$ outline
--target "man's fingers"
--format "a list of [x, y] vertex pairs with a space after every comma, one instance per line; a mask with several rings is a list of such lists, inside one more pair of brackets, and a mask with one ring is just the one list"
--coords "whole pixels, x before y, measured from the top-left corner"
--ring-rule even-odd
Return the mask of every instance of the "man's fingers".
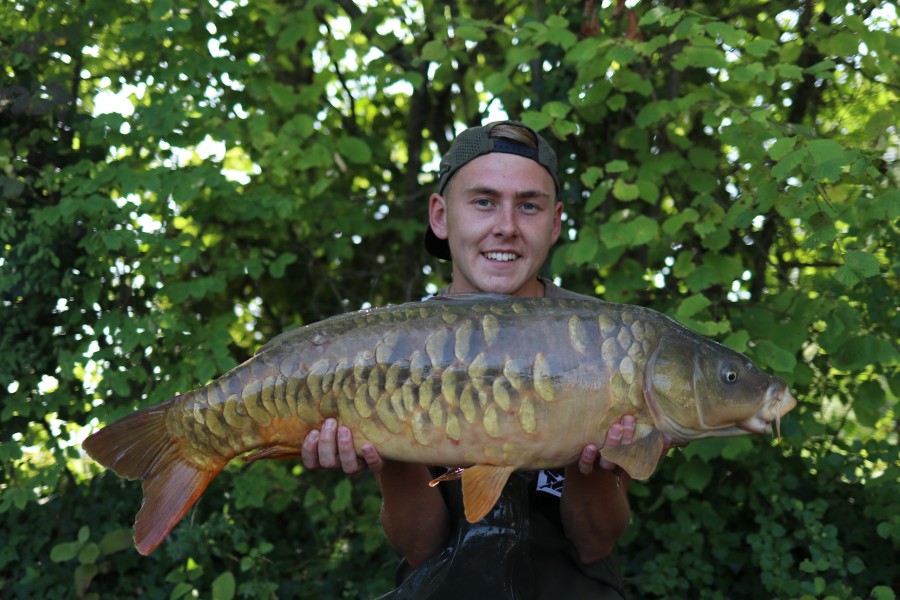
[[362, 467], [354, 449], [350, 429], [342, 425], [338, 430], [337, 438], [338, 442], [338, 452], [342, 469], [347, 474], [354, 474], [360, 471]]
[[333, 419], [327, 419], [323, 424], [319, 438], [318, 445], [318, 460], [320, 465], [325, 468], [333, 468], [338, 467], [336, 443], [336, 421]]
[[369, 469], [374, 473], [380, 472], [384, 466], [384, 461], [380, 456], [374, 447], [370, 444], [365, 444], [362, 449], [364, 459]]
[[301, 455], [304, 466], [309, 469], [319, 468], [318, 451], [319, 430], [313, 430], [308, 434], [303, 443], [301, 449]]
[[579, 470], [582, 474], [587, 475], [593, 471], [595, 462], [598, 454], [598, 450], [596, 446], [592, 444], [588, 444], [583, 450], [578, 465]]
[[626, 415], [621, 419], [622, 433], [620, 443], [624, 445], [630, 444], [633, 440], [636, 426], [636, 421], [634, 415]]

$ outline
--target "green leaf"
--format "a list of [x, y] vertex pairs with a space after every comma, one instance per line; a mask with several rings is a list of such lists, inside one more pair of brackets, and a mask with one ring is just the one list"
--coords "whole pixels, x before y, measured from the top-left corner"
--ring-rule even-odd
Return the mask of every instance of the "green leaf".
[[677, 473], [680, 481], [684, 483], [685, 487], [695, 491], [702, 491], [710, 482], [713, 474], [712, 467], [706, 462], [698, 458], [693, 458], [687, 461], [678, 468]]
[[844, 265], [854, 272], [860, 278], [868, 278], [880, 274], [880, 266], [877, 258], [870, 253], [865, 251], [849, 251], [844, 256]]
[[772, 175], [778, 180], [784, 180], [792, 176], [797, 176], [799, 167], [809, 155], [807, 149], [803, 148], [801, 149], [792, 151], [783, 156], [771, 170]]
[[694, 294], [681, 302], [678, 307], [677, 312], [678, 317], [681, 319], [689, 318], [708, 307], [712, 302], [702, 294]]
[[792, 150], [796, 142], [797, 137], [785, 137], [783, 138], [778, 138], [768, 151], [769, 155], [775, 160], [780, 160]]
[[483, 27], [470, 24], [468, 25], [460, 25], [455, 30], [456, 37], [457, 37], [466, 41], [481, 41], [487, 38], [487, 34]]
[[338, 140], [338, 149], [342, 155], [352, 162], [358, 164], [365, 164], [370, 162], [372, 158], [371, 150], [366, 142], [362, 139], [351, 137], [343, 137]]
[[814, 165], [818, 165], [835, 160], [842, 160], [845, 156], [845, 148], [839, 143], [830, 139], [821, 139], [817, 140], [812, 140], [808, 142], [807, 146]]
[[748, 332], [742, 329], [743, 330], [736, 331], [730, 334], [723, 342], [726, 346], [738, 352], [745, 353], [747, 349], [750, 336]]
[[594, 188], [599, 180], [603, 178], [605, 173], [603, 169], [595, 166], [590, 166], [581, 175], [581, 182], [588, 188]]
[[444, 40], [429, 40], [422, 48], [422, 58], [427, 61], [437, 62], [441, 62], [445, 60], [449, 53], [448, 49]]
[[596, 237], [584, 234], [584, 229], [578, 239], [570, 245], [568, 251], [569, 255], [576, 264], [589, 264], [595, 260], [600, 249], [600, 243]]
[[83, 597], [91, 582], [98, 572], [98, 565], [92, 564], [81, 564], [74, 570], [74, 582], [76, 594]]
[[888, 128], [894, 124], [894, 117], [893, 112], [887, 109], [883, 109], [874, 113], [870, 116], [865, 129], [866, 135], [872, 138], [878, 138], [885, 134]]
[[665, 233], [672, 235], [682, 230], [686, 223], [692, 223], [698, 221], [700, 217], [699, 213], [695, 209], [688, 207], [678, 214], [668, 218], [664, 223], [662, 228]]
[[627, 182], [622, 179], [617, 179], [613, 187], [613, 195], [620, 200], [625, 201], [632, 201], [638, 198], [640, 194], [640, 191], [637, 185]]
[[640, 179], [636, 182], [639, 192], [639, 197], [646, 202], [654, 205], [659, 199], [660, 191], [657, 185], [651, 181], [646, 179]]
[[545, 36], [546, 40], [559, 46], [564, 49], [568, 49], [575, 45], [579, 38], [572, 32], [566, 29], [558, 28], [551, 28], [546, 31]]
[[777, 47], [777, 44], [773, 41], [768, 39], [760, 38], [752, 41], [746, 44], [745, 48], [750, 55], [760, 58], [766, 56], [771, 51]]
[[746, 437], [734, 437], [726, 439], [721, 452], [722, 457], [728, 460], [733, 460], [743, 455], [747, 455], [753, 452], [754, 446], [752, 438]]
[[3, 183], [3, 194], [5, 198], [11, 200], [21, 195], [25, 187], [24, 183], [20, 179], [6, 178], [0, 178]]
[[335, 496], [330, 506], [332, 512], [340, 512], [345, 510], [350, 506], [351, 500], [351, 492], [352, 488], [349, 479], [342, 479], [335, 488]]
[[554, 119], [562, 119], [566, 117], [571, 110], [571, 106], [567, 103], [555, 101], [551, 101], [542, 106], [542, 112], [543, 112], [549, 115]]
[[656, 221], [641, 214], [633, 220], [620, 223], [616, 222], [606, 223], [600, 227], [600, 239], [606, 247], [612, 249], [622, 246], [639, 246], [645, 244], [654, 238], [659, 227]]
[[610, 48], [607, 55], [609, 59], [623, 66], [629, 64], [638, 58], [638, 54], [630, 47], [622, 45], [617, 45]]
[[605, 167], [606, 172], [611, 173], [620, 173], [626, 171], [629, 167], [628, 163], [623, 160], [615, 160], [607, 163]]
[[770, 340], [763, 339], [756, 342], [755, 354], [763, 365], [781, 373], [792, 373], [796, 363], [796, 356]]
[[672, 64], [675, 69], [679, 70], [683, 70], [689, 67], [710, 68], [718, 69], [727, 67], [728, 65], [724, 52], [717, 48], [711, 48], [688, 46], [675, 58]]
[[897, 364], [900, 357], [896, 348], [887, 340], [870, 335], [865, 335], [851, 338], [844, 342], [832, 356], [832, 362], [837, 368], [850, 371], [862, 369], [867, 366], [880, 364], [889, 365]]
[[812, 574], [817, 572], [817, 568], [815, 564], [810, 559], [805, 559], [799, 564], [799, 569], [804, 572]]
[[834, 276], [837, 281], [846, 286], [851, 288], [858, 284], [861, 280], [860, 278], [850, 267], [843, 265], [836, 270]]
[[102, 553], [106, 555], [130, 548], [133, 544], [132, 536], [134, 532], [129, 528], [121, 528], [109, 532], [104, 536], [99, 545]]
[[869, 594], [868, 598], [872, 600], [896, 600], [896, 596], [892, 588], [888, 586], [881, 585], [873, 588]]
[[51, 562], [65, 562], [74, 558], [77, 556], [83, 544], [80, 542], [66, 542], [55, 545], [51, 550], [50, 555]]
[[485, 78], [484, 84], [486, 91], [496, 96], [501, 94], [509, 89], [510, 85], [510, 80], [509, 76], [501, 72], [496, 72], [489, 75]]
[[287, 252], [279, 256], [278, 259], [269, 265], [269, 272], [274, 278], [279, 279], [284, 276], [287, 266], [297, 261], [298, 257], [295, 253]]
[[94, 564], [100, 555], [100, 547], [95, 543], [87, 543], [79, 552], [78, 559], [81, 564]]
[[235, 578], [231, 571], [227, 571], [217, 576], [212, 584], [211, 595], [213, 600], [232, 600], [235, 594], [236, 588]]
[[608, 180], [607, 180], [598, 185], [597, 185], [590, 195], [585, 205], [585, 212], [590, 213], [596, 210], [605, 200], [612, 186], [610, 184]]
[[747, 35], [745, 31], [736, 28], [728, 23], [717, 21], [711, 21], [703, 26], [711, 36], [720, 37], [725, 44], [734, 47], [738, 46], [745, 37]]
[[552, 117], [542, 112], [530, 111], [526, 111], [521, 118], [522, 122], [537, 131], [547, 128], [552, 122]]
[[169, 597], [170, 600], [176, 600], [185, 596], [192, 593], [194, 589], [193, 585], [189, 583], [185, 582], [181, 582], [176, 584], [172, 590]]

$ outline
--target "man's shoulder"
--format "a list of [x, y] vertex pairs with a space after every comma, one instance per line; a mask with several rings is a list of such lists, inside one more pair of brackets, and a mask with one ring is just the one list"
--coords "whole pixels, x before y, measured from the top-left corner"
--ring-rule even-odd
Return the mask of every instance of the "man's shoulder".
[[597, 298], [574, 292], [571, 291], [558, 286], [548, 279], [544, 278], [541, 278], [545, 290], [544, 297], [548, 298], [561, 299], [595, 300], [597, 300]]

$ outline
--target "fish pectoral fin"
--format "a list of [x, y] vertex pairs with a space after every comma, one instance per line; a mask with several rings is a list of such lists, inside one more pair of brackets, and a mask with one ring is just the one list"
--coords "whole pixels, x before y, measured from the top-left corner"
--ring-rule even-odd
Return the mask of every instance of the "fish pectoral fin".
[[461, 479], [463, 473], [466, 469], [462, 467], [458, 467], [454, 468], [450, 468], [444, 473], [433, 479], [429, 483], [429, 487], [434, 487], [443, 482]]
[[602, 448], [600, 452], [603, 457], [621, 467], [634, 479], [645, 480], [653, 473], [663, 452], [664, 442], [662, 434], [654, 428], [649, 434], [627, 445], [611, 446]]
[[301, 458], [301, 448], [285, 445], [275, 445], [261, 448], [250, 454], [240, 457], [244, 462], [248, 463], [263, 459], [274, 459]]
[[516, 469], [511, 466], [477, 465], [466, 469], [462, 473], [462, 487], [465, 515], [468, 522], [474, 523], [482, 519], [495, 505], [510, 475]]

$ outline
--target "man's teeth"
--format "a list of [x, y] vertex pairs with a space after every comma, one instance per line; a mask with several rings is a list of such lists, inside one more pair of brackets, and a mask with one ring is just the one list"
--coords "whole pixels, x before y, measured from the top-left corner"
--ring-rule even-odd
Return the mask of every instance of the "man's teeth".
[[487, 252], [484, 256], [490, 260], [492, 260], [504, 262], [516, 260], [518, 257], [516, 254], [507, 252]]

